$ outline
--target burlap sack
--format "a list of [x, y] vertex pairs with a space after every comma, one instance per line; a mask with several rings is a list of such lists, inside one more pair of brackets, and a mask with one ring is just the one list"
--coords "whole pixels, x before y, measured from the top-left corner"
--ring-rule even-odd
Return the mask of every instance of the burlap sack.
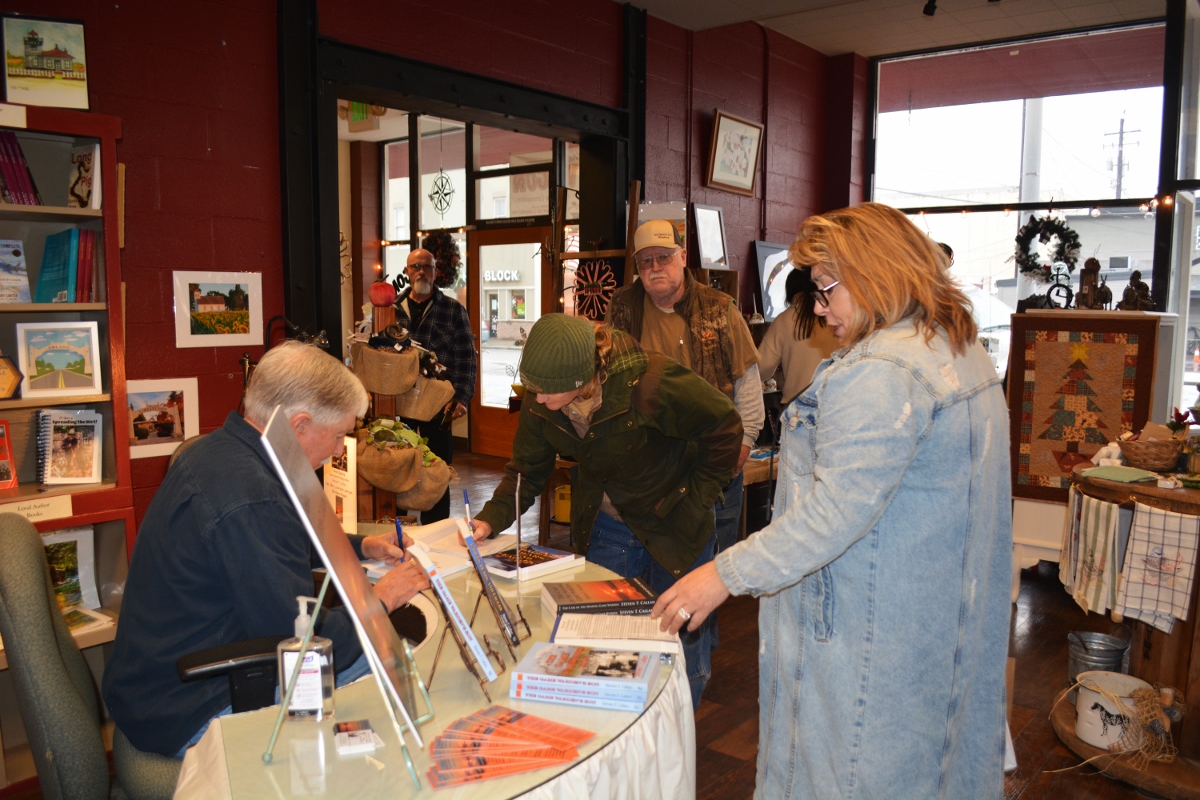
[[357, 469], [360, 476], [373, 486], [392, 492], [406, 492], [417, 486], [422, 470], [422, 456], [419, 448], [406, 448], [386, 447], [380, 449], [366, 441], [367, 433], [366, 429], [356, 430], [357, 446]]
[[445, 461], [439, 458], [429, 466], [421, 468], [416, 485], [404, 492], [397, 492], [395, 499], [396, 507], [401, 509], [422, 511], [430, 509], [445, 493], [451, 481], [453, 470]]
[[412, 347], [401, 353], [373, 349], [362, 342], [353, 342], [351, 348], [352, 370], [369, 392], [388, 395], [399, 395], [409, 391], [416, 384], [419, 373], [419, 355]]
[[423, 421], [428, 421], [439, 415], [454, 396], [454, 387], [450, 381], [433, 379], [419, 376], [415, 386], [407, 392], [395, 398], [395, 414], [405, 418]]

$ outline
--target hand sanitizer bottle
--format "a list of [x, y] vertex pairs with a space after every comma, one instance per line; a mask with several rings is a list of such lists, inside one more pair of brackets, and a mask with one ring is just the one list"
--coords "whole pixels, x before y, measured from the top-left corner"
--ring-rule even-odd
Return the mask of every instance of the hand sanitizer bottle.
[[[334, 679], [332, 641], [314, 634], [310, 639], [287, 711], [287, 720], [318, 722], [333, 715], [333, 701]], [[301, 651], [301, 645], [310, 623], [307, 603], [317, 601], [313, 597], [297, 596], [299, 612], [294, 625], [294, 637], [280, 642], [277, 649], [278, 654], [280, 698], [285, 697], [287, 685]]]

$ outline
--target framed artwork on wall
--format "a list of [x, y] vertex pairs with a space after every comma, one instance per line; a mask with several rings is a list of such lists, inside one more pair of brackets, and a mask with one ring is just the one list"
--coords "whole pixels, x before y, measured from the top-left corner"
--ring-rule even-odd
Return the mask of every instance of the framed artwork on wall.
[[788, 302], [785, 289], [786, 276], [794, 269], [788, 257], [788, 245], [755, 240], [754, 244], [762, 293], [762, 314], [768, 324], [787, 308]]
[[198, 382], [196, 377], [133, 381], [127, 381], [127, 435], [129, 442], [131, 459], [171, 455], [184, 440], [198, 435]]
[[1141, 431], [1149, 418], [1158, 326], [1156, 317], [1130, 312], [1123, 315], [1054, 311], [1013, 314], [1011, 362], [1008, 378], [1011, 460], [1013, 497], [1067, 502], [1072, 469], [1127, 431]]
[[722, 207], [693, 203], [693, 208], [699, 253], [699, 262], [696, 266], [713, 266], [728, 267], [729, 258], [727, 254], [722, 211]]
[[726, 113], [717, 109], [714, 113], [713, 131], [705, 183], [709, 186], [744, 195], [753, 196], [756, 184], [757, 168], [764, 126]]
[[44, 322], [16, 323], [19, 369], [22, 374], [21, 391], [23, 398], [100, 394], [102, 390], [101, 380], [98, 323], [94, 321], [76, 321], [72, 322]]
[[6, 54], [4, 97], [7, 102], [26, 105], [59, 107], [88, 110], [87, 61], [84, 43], [84, 27], [81, 22], [11, 14], [1, 16]]
[[175, 314], [176, 346], [182, 348], [261, 345], [263, 341], [261, 273], [217, 272], [173, 272]]

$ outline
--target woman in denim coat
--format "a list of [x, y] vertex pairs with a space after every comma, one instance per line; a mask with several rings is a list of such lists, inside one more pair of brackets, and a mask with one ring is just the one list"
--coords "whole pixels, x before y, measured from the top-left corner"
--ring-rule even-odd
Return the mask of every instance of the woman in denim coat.
[[785, 411], [774, 522], [664, 591], [653, 611], [667, 630], [694, 627], [731, 594], [760, 595], [760, 730], [756, 798], [997, 798], [1002, 795], [1005, 730], [1004, 668], [1009, 636], [1011, 573], [1011, 516], [1007, 410], [993, 366], [977, 338], [968, 300], [951, 281], [943, 251], [896, 210], [874, 203], [807, 219], [790, 254], [795, 263], [812, 265], [817, 307], [842, 347], [820, 365], [812, 383]]

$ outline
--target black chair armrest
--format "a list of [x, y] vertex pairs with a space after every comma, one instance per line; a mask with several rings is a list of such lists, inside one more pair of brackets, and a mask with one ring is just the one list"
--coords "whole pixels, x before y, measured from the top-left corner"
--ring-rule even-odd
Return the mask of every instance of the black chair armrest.
[[293, 637], [276, 635], [256, 638], [200, 650], [177, 659], [177, 669], [180, 679], [186, 681], [200, 680], [227, 675], [232, 671], [248, 667], [265, 665], [274, 666], [277, 654], [277, 646], [280, 642]]
[[177, 670], [181, 681], [193, 681], [228, 676], [232, 709], [235, 714], [276, 704], [277, 676], [277, 645], [291, 636], [266, 636], [209, 648], [186, 655], [177, 660]]

